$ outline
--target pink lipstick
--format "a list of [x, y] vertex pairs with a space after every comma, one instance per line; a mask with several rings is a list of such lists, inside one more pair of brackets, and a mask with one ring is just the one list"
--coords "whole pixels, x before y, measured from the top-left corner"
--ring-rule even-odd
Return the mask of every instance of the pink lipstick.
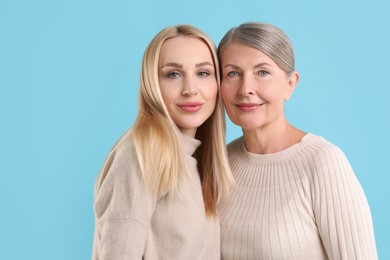
[[204, 103], [198, 102], [184, 102], [186, 103], [181, 103], [176, 105], [181, 108], [183, 111], [188, 112], [196, 112], [200, 110], [202, 108], [203, 104]]

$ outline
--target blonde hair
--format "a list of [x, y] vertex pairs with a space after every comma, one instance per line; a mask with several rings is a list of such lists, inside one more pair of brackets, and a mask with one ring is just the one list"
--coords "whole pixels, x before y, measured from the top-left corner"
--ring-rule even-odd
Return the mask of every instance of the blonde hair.
[[222, 39], [218, 47], [218, 53], [220, 57], [223, 52], [228, 45], [233, 42], [237, 42], [259, 50], [268, 56], [284, 71], [289, 75], [295, 70], [295, 59], [292, 44], [286, 34], [280, 29], [273, 25], [259, 22], [251, 22], [247, 23], [244, 23], [229, 30]]
[[[179, 25], [164, 29], [155, 36], [146, 48], [143, 58], [140, 81], [139, 112], [133, 127], [117, 142], [112, 151], [116, 150], [122, 143], [131, 138], [133, 142], [146, 185], [151, 191], [156, 190], [160, 194], [166, 194], [171, 195], [179, 191], [178, 182], [179, 176], [185, 174], [186, 170], [182, 140], [180, 131], [170, 116], [161, 96], [158, 75], [158, 64], [161, 47], [166, 40], [180, 36], [193, 37], [200, 39], [209, 47], [214, 63], [218, 85], [220, 85], [219, 65], [216, 48], [212, 40], [200, 30], [192, 26], [186, 25]], [[210, 216], [216, 216], [216, 206], [222, 196], [226, 195], [233, 180], [228, 162], [225, 141], [225, 122], [224, 109], [221, 97], [218, 90], [216, 106], [211, 116], [197, 129], [196, 138], [202, 143], [195, 153], [198, 163], [198, 167], [201, 179], [203, 196], [206, 214]], [[101, 184], [103, 176], [97, 182], [96, 189]]]

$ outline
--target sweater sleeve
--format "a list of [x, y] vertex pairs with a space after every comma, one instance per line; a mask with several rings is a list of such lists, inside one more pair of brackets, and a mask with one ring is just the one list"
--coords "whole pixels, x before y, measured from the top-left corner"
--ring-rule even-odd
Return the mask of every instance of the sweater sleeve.
[[366, 260], [377, 259], [377, 255], [374, 236], [373, 225], [370, 210], [364, 192], [343, 152], [336, 146], [330, 145], [317, 154], [315, 160], [315, 172], [313, 178], [313, 207], [317, 225], [324, 247], [328, 255], [329, 259], [359, 259]]
[[97, 260], [110, 259], [108, 260], [142, 259], [147, 238], [149, 226], [156, 204], [156, 197], [150, 192], [146, 191], [137, 159], [134, 150], [130, 144], [124, 144], [114, 153], [110, 154], [102, 170], [103, 179], [95, 195], [94, 212], [95, 210], [95, 233], [93, 247], [92, 259]]

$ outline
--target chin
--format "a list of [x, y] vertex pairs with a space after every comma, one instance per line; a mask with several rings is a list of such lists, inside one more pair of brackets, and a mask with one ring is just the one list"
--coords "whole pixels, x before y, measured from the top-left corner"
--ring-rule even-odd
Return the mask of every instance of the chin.
[[253, 121], [247, 120], [237, 120], [233, 121], [232, 119], [232, 121], [235, 125], [239, 126], [244, 129], [246, 130], [250, 130], [255, 129], [261, 127], [261, 125], [260, 125], [252, 120]]
[[203, 125], [204, 121], [200, 122], [190, 122], [182, 124], [180, 124], [181, 127], [186, 129], [197, 128], [198, 128]]

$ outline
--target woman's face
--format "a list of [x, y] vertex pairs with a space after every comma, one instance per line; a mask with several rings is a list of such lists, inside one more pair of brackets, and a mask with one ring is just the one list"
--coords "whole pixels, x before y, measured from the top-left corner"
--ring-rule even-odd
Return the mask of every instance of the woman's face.
[[194, 137], [197, 129], [201, 125], [208, 119], [213, 112], [215, 107], [218, 88], [212, 55], [206, 43], [196, 37], [180, 36], [165, 41], [162, 46], [159, 59], [158, 72], [159, 82], [162, 96], [165, 104], [172, 119], [183, 133]]
[[238, 43], [232, 42], [224, 50], [221, 56], [222, 79], [221, 94], [228, 114], [232, 122], [240, 126], [244, 129], [251, 130], [258, 129], [273, 125], [279, 121], [284, 119], [284, 101], [290, 98], [298, 79], [298, 75], [295, 71], [289, 78], [285, 73], [272, 59], [257, 49]]

